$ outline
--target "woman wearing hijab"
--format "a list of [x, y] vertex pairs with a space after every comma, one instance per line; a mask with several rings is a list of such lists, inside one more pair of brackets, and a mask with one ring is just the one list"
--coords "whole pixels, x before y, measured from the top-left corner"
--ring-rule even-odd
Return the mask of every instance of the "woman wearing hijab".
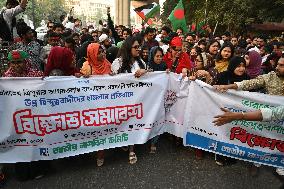
[[247, 72], [246, 62], [244, 58], [240, 57], [234, 57], [230, 60], [229, 65], [227, 71], [223, 72], [218, 75], [218, 78], [217, 85], [225, 85], [232, 84], [236, 82], [240, 82], [244, 80], [248, 80], [251, 78], [247, 75], [246, 70]]
[[85, 75], [100, 75], [111, 74], [111, 64], [106, 58], [106, 51], [97, 43], [92, 43], [88, 46], [87, 51], [87, 61], [84, 63], [82, 68], [81, 69], [81, 73]]
[[167, 65], [167, 67], [171, 72], [178, 73], [178, 74], [183, 73], [185, 76], [187, 73], [187, 71], [193, 67], [188, 54], [184, 52], [182, 52], [182, 41], [180, 37], [173, 37], [173, 38], [170, 43], [170, 52], [166, 53], [163, 58]]
[[246, 67], [247, 74], [249, 75], [252, 80], [261, 74], [261, 67], [262, 59], [259, 53], [253, 50], [251, 51], [250, 51], [245, 55]]
[[[167, 70], [167, 66], [165, 62], [163, 60], [164, 53], [162, 48], [157, 46], [155, 46], [151, 48], [149, 53], [148, 64], [149, 69], [153, 70], [154, 71], [165, 71]], [[151, 138], [151, 142], [150, 153], [156, 153], [157, 147], [156, 149], [156, 144], [159, 138], [159, 136], [157, 136], [152, 139]]]
[[[87, 51], [87, 61], [84, 63], [82, 68], [81, 69], [81, 73], [85, 75], [85, 76], [94, 75], [100, 75], [111, 74], [111, 64], [106, 58], [106, 52], [100, 44], [96, 43], [92, 43], [88, 46]], [[100, 167], [104, 164], [104, 150], [99, 150], [97, 154], [97, 166]]]
[[52, 47], [51, 51], [48, 57], [47, 63], [44, 71], [44, 75], [47, 76], [74, 76], [77, 74], [79, 74], [79, 70], [75, 67], [75, 58], [73, 53], [70, 49], [63, 47], [55, 46], [57, 47]]
[[167, 65], [163, 60], [164, 53], [163, 52], [162, 48], [157, 46], [153, 46], [155, 47], [152, 47], [149, 53], [149, 57], [148, 62], [149, 69], [152, 69], [154, 71], [166, 71], [167, 69]]
[[[240, 57], [234, 57], [230, 60], [229, 65], [227, 71], [219, 73], [218, 76], [217, 86], [218, 85], [225, 85], [232, 84], [236, 82], [240, 82], [244, 80], [249, 80], [250, 78], [246, 73], [246, 62], [244, 58]], [[215, 158], [216, 164], [222, 166], [226, 164], [227, 165], [229, 165], [236, 162], [237, 161], [231, 158], [230, 158], [215, 154]]]

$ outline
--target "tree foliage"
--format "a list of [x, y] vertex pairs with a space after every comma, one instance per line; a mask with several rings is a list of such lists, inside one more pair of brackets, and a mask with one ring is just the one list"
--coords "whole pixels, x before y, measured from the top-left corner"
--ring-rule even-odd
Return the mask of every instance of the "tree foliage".
[[[40, 22], [43, 20], [48, 20], [59, 21], [59, 19], [62, 14], [66, 14], [66, 11], [64, 5], [64, 0], [34, 0], [34, 6], [35, 22], [35, 26], [39, 26]], [[28, 3], [26, 10], [25, 10], [24, 14], [28, 15], [29, 20], [33, 20], [32, 2], [33, 1], [29, 0]], [[0, 4], [1, 7], [5, 6], [6, 0], [5, 1], [1, 1]]]
[[[218, 28], [220, 33], [226, 30], [229, 30], [235, 33], [245, 32], [246, 26], [252, 23], [275, 22], [281, 22], [284, 18], [284, 0], [257, 0], [259, 1], [251, 0], [207, 0], [207, 4], [205, 0], [182, 0], [185, 8], [185, 13], [187, 24], [198, 23], [201, 21], [206, 19], [207, 23], [214, 27], [218, 21]], [[168, 19], [167, 21], [168, 16], [176, 5], [179, 0], [168, 0], [163, 4], [164, 11], [161, 17], [165, 24], [169, 24]]]

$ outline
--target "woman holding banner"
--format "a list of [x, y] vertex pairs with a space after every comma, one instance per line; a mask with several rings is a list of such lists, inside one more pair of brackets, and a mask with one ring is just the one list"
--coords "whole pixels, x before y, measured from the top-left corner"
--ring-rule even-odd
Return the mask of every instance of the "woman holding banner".
[[[113, 61], [111, 68], [112, 70], [112, 74], [130, 73], [134, 73], [135, 77], [139, 78], [140, 77], [147, 73], [146, 66], [145, 62], [139, 56], [141, 48], [139, 43], [139, 39], [138, 38], [133, 36], [129, 36], [124, 42], [118, 53], [118, 58]], [[129, 146], [129, 163], [134, 165], [137, 161], [137, 157], [134, 151], [134, 145], [130, 145], [132, 146]]]
[[[100, 75], [111, 74], [111, 64], [106, 58], [106, 52], [102, 46], [100, 44], [96, 43], [91, 43], [87, 48], [87, 60], [83, 65], [81, 69], [81, 73], [84, 74], [85, 77], [89, 77], [91, 75]], [[99, 167], [103, 166], [104, 162], [104, 150], [100, 150], [97, 154], [97, 166]]]

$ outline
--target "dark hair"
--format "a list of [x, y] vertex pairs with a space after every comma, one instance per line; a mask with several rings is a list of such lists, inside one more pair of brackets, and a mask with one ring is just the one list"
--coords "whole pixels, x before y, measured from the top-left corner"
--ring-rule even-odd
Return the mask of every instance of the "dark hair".
[[7, 0], [6, 2], [6, 6], [10, 5], [11, 6], [15, 6], [19, 5], [19, 1], [17, 0]]
[[32, 32], [34, 37], [37, 39], [37, 32], [33, 29], [31, 29]]
[[206, 52], [209, 53], [209, 49], [211, 45], [217, 42], [217, 43], [220, 49], [221, 46], [219, 42], [215, 39], [210, 39], [208, 43], [207, 44], [206, 48]]
[[144, 34], [146, 35], [150, 33], [155, 33], [156, 29], [155, 31], [155, 28], [147, 27]]
[[[124, 73], [126, 70], [129, 73], [131, 73], [131, 67], [130, 65], [133, 58], [131, 54], [132, 46], [133, 45], [135, 41], [139, 41], [138, 37], [130, 36], [128, 37], [127, 37], [123, 43], [121, 48], [120, 49], [118, 53], [118, 57], [122, 58], [122, 64], [118, 72], [120, 73]], [[135, 57], [135, 59], [138, 63], [140, 68], [144, 69], [145, 67], [140, 58], [141, 57]]]
[[60, 17], [60, 21], [63, 22], [66, 16], [65, 15], [61, 15]]
[[59, 23], [54, 23], [53, 30], [55, 30], [57, 28], [62, 28], [63, 31], [64, 29], [64, 28], [63, 24]]
[[48, 27], [50, 23], [55, 24], [53, 22], [49, 20], [47, 23], [47, 27]]
[[66, 43], [70, 43], [75, 46], [76, 44], [75, 40], [71, 37], [67, 37], [65, 40]]
[[141, 52], [144, 50], [149, 50], [149, 46], [145, 45], [144, 44], [141, 48]]
[[202, 39], [198, 41], [198, 45], [202, 45], [206, 46], [207, 44], [205, 39]]
[[102, 34], [103, 33], [107, 34], [108, 36], [109, 34], [110, 33], [108, 28], [102, 28], [101, 32], [102, 30]]
[[229, 42], [224, 42], [224, 43], [221, 47], [219, 52], [218, 53], [216, 57], [216, 61], [219, 61], [223, 59], [222, 55], [221, 54], [222, 50], [227, 47], [229, 47], [231, 50], [231, 55], [229, 59], [234, 55], [234, 49], [233, 45]]
[[86, 43], [84, 42], [90, 41], [88, 42], [94, 41], [94, 37], [93, 39], [92, 35], [88, 34], [83, 34], [81, 37], [81, 44]]
[[75, 36], [80, 37], [80, 34], [78, 33], [73, 33], [72, 36], [73, 39]]
[[227, 37], [231, 37], [231, 33], [228, 31], [226, 31], [222, 34]]
[[18, 22], [20, 23], [17, 23], [16, 27], [17, 31], [17, 34], [21, 37], [26, 34], [30, 31], [31, 31], [31, 27], [29, 27], [26, 23], [22, 22]]
[[171, 28], [168, 27], [168, 26], [164, 26], [160, 29], [166, 31], [167, 34], [170, 34], [172, 32]]
[[193, 33], [187, 33], [185, 36], [186, 39], [188, 36], [191, 36], [195, 41], [196, 35]]
[[184, 30], [181, 28], [177, 28], [177, 30], [181, 30], [183, 34]]
[[164, 53], [162, 48], [158, 46], [157, 45], [157, 49], [156, 47], [152, 52], [151, 50], [151, 56], [149, 53], [149, 57], [151, 57], [151, 61], [150, 59], [149, 62], [154, 62], [154, 58], [157, 52], [159, 51], [163, 54], [161, 55], [164, 56]]
[[124, 28], [122, 31], [122, 33], [126, 31], [128, 35], [129, 34], [131, 37], [132, 35], [132, 30], [129, 28]]
[[60, 35], [54, 32], [49, 32], [47, 35], [48, 38], [55, 37], [60, 37]]
[[98, 33], [98, 30], [93, 30], [91, 33], [91, 34], [96, 33]]

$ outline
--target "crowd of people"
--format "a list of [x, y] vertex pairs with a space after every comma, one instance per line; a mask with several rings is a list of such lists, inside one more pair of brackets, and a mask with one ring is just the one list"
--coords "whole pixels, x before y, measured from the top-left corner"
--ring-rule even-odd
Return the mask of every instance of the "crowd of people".
[[[132, 73], [138, 78], [149, 72], [158, 71], [163, 71], [176, 73], [193, 80], [198, 79], [212, 85], [219, 91], [224, 92], [230, 89], [244, 90], [282, 96], [284, 95], [284, 47], [283, 38], [275, 39], [268, 39], [265, 35], [249, 36], [233, 35], [227, 31], [220, 35], [209, 33], [202, 35], [191, 32], [185, 34], [181, 28], [174, 32], [169, 26], [164, 26], [160, 29], [146, 27], [142, 31], [131, 29], [121, 25], [115, 26], [108, 11], [107, 25], [101, 25], [95, 29], [91, 26], [82, 28], [80, 20], [69, 16], [62, 18], [62, 22], [48, 21], [47, 26], [48, 30], [42, 42], [37, 37], [36, 32], [23, 22], [15, 20], [15, 16], [24, 11], [27, 5], [27, 0], [22, 0], [19, 4], [18, 0], [7, 0], [6, 7], [2, 9], [4, 19], [11, 33], [11, 37], [1, 39], [11, 41], [8, 55], [9, 65], [8, 69], [4, 71], [2, 77], [36, 77], [63, 76], [90, 77], [94, 75], [113, 75], [127, 73]], [[216, 155], [216, 163], [221, 166], [233, 164], [236, 160]], [[129, 151], [129, 163], [134, 164], [138, 161], [133, 145], [123, 149]], [[97, 165], [101, 167], [104, 163], [104, 151], [98, 151], [97, 156]], [[150, 152], [155, 154], [158, 137], [151, 140]], [[200, 150], [196, 150], [196, 159], [202, 159], [204, 153]], [[277, 168], [277, 174], [284, 176], [284, 169]], [[0, 180], [4, 180], [4, 173], [1, 168]], [[33, 163], [25, 163], [25, 167], [34, 167]], [[12, 30], [16, 30], [18, 37], [13, 36]]]

